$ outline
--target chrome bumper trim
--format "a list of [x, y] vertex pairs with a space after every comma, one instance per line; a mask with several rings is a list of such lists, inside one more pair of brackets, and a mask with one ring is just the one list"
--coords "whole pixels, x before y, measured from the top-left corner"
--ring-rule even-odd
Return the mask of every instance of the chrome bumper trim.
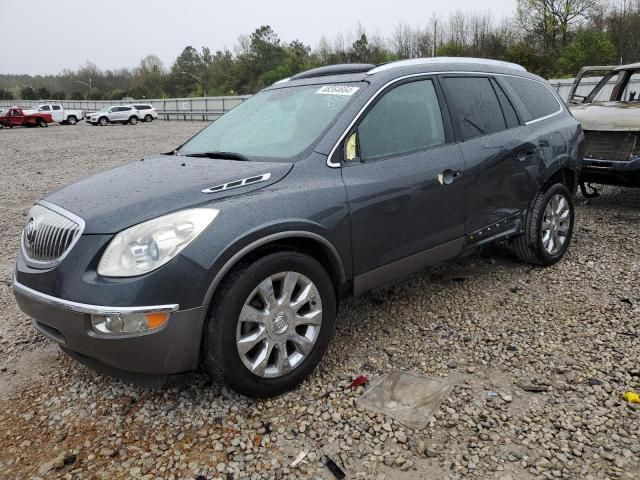
[[18, 294], [44, 304], [57, 308], [79, 313], [104, 315], [109, 314], [129, 314], [159, 312], [176, 312], [179, 308], [179, 304], [172, 304], [152, 306], [119, 307], [94, 305], [75, 302], [51, 296], [35, 290], [19, 283], [14, 274], [13, 285], [14, 294]]

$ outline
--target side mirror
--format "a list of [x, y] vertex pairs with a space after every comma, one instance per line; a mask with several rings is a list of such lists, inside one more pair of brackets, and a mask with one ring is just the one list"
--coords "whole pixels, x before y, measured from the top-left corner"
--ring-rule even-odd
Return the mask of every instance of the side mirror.
[[360, 160], [358, 153], [358, 145], [357, 132], [353, 132], [349, 137], [346, 143], [345, 150], [345, 159], [347, 162], [358, 161]]

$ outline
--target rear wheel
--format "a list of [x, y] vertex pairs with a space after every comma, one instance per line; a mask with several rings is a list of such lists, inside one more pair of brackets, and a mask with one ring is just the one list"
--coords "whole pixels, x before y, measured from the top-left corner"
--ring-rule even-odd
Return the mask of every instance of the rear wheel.
[[572, 195], [565, 185], [558, 183], [539, 193], [525, 219], [525, 232], [513, 240], [516, 255], [523, 261], [533, 264], [546, 266], [554, 264], [562, 258], [570, 244], [574, 225], [574, 205]]
[[149, 114], [147, 114], [144, 119], [144, 121], [149, 123], [153, 121], [153, 116]]
[[38, 126], [43, 128], [48, 126], [47, 122], [43, 119], [42, 118], [38, 118], [37, 120], [37, 124]]
[[132, 125], [136, 125], [138, 122], [138, 118], [135, 116], [131, 116], [129, 119], [128, 123]]
[[108, 118], [106, 117], [102, 117], [98, 120], [98, 124], [101, 126], [107, 126], [109, 122]]
[[266, 397], [278, 395], [295, 387], [313, 371], [327, 350], [334, 328], [336, 309], [335, 293], [329, 275], [319, 262], [304, 254], [284, 251], [269, 254], [252, 263], [241, 265], [229, 275], [214, 298], [204, 334], [202, 357], [204, 369], [213, 377], [221, 380], [240, 393], [254, 397]]
[[77, 123], [77, 118], [74, 116], [69, 116], [67, 119], [67, 123], [70, 125], [76, 125]]

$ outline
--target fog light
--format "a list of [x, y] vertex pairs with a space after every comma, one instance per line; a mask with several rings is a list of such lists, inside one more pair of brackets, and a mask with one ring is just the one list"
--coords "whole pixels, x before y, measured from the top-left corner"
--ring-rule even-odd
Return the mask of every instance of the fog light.
[[148, 332], [162, 327], [167, 321], [169, 317], [169, 313], [163, 312], [153, 312], [149, 313], [118, 314], [92, 315], [91, 320], [92, 327], [97, 333], [106, 334], [131, 334]]

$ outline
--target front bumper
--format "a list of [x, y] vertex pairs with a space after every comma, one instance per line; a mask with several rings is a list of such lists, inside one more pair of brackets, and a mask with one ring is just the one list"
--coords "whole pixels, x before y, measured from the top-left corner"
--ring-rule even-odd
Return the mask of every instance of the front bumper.
[[612, 185], [636, 187], [640, 187], [640, 156], [630, 160], [620, 161], [601, 159], [584, 158], [581, 174], [581, 181], [588, 182]]
[[[132, 307], [114, 307], [84, 304], [67, 300], [42, 293], [21, 283], [14, 277], [13, 290], [20, 309], [31, 318], [34, 326], [41, 333], [59, 344], [62, 349], [71, 353], [78, 359], [86, 358], [89, 365], [101, 364], [110, 369], [112, 374], [119, 376], [118, 371], [152, 375], [174, 375], [195, 371], [198, 367], [201, 334], [207, 308], [203, 306], [179, 311], [178, 304]], [[143, 313], [151, 311], [164, 311], [171, 312], [169, 319], [165, 325], [158, 330], [141, 334], [115, 335], [98, 334], [91, 328], [91, 314]]]

